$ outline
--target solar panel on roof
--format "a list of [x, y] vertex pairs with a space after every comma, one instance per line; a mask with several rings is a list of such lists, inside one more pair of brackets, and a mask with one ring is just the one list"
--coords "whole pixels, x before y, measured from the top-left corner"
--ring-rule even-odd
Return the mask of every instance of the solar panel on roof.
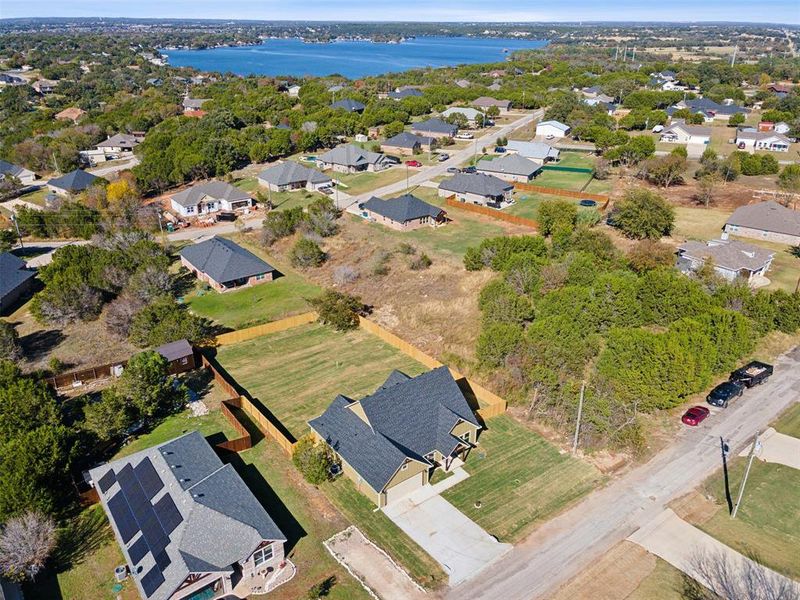
[[157, 473], [150, 459], [146, 457], [134, 468], [134, 472], [142, 487], [148, 499], [152, 499], [164, 486], [164, 484]]
[[149, 551], [149, 548], [146, 541], [144, 537], [140, 537], [128, 550], [131, 562], [135, 565], [139, 563]]
[[140, 530], [123, 493], [119, 492], [107, 502], [109, 512], [110, 512], [124, 543], [127, 543]]
[[110, 470], [98, 480], [98, 485], [102, 493], [107, 492], [117, 479], [113, 470]]
[[117, 475], [117, 479], [133, 514], [135, 520], [142, 532], [152, 553], [157, 554], [163, 550], [170, 541], [164, 532], [152, 506], [130, 465], [125, 465]]
[[165, 550], [162, 550], [155, 558], [156, 565], [159, 567], [162, 572], [168, 567], [171, 561]]
[[171, 496], [165, 494], [154, 506], [155, 512], [164, 530], [167, 535], [171, 534], [182, 521], [183, 517], [177, 508]]
[[157, 566], [153, 566], [141, 579], [141, 584], [146, 596], [149, 597], [153, 595], [165, 580], [161, 571]]

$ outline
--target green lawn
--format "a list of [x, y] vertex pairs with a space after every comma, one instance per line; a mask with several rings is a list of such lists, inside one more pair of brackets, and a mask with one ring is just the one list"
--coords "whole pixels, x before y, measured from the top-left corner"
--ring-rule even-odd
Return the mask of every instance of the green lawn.
[[471, 477], [442, 493], [444, 497], [491, 534], [503, 541], [513, 543], [521, 540], [534, 524], [544, 521], [598, 486], [602, 480], [600, 473], [586, 463], [560, 454], [556, 447], [515, 421], [512, 417], [505, 415], [490, 420], [486, 431], [479, 437], [478, 446], [468, 457], [465, 468]]
[[515, 204], [503, 209], [504, 212], [515, 215], [536, 220], [538, 219], [538, 209], [542, 201], [547, 200], [555, 200], [559, 199], [575, 203], [578, 207], [578, 211], [595, 210], [599, 210], [602, 204], [598, 202], [597, 207], [583, 207], [578, 204], [578, 199], [563, 198], [552, 194], [527, 193], [519, 193], [515, 194], [516, 200]]
[[[624, 600], [683, 600], [688, 597], [683, 593], [686, 588], [687, 578], [682, 572], [664, 560], [657, 557], [655, 568], [648, 576], [644, 578], [634, 592], [627, 596]], [[689, 583], [692, 587], [697, 584]]]
[[558, 166], [585, 168], [594, 168], [594, 158], [590, 153], [580, 152], [562, 151], [559, 157], [559, 161], [555, 164]]
[[272, 281], [234, 291], [222, 293], [212, 290], [204, 290], [202, 285], [198, 284], [193, 292], [185, 296], [184, 300], [195, 314], [208, 318], [225, 327], [240, 329], [279, 319], [309, 310], [308, 299], [313, 298], [320, 293], [320, 289], [254, 245], [246, 242], [239, 237], [236, 241], [278, 269], [283, 275]]
[[45, 198], [50, 192], [47, 187], [43, 187], [39, 189], [21, 196], [18, 199], [35, 204], [43, 208], [46, 206]]
[[[797, 550], [800, 545], [800, 471], [784, 465], [763, 462], [755, 460], [751, 469], [742, 503], [735, 519], [731, 519], [726, 506], [724, 480], [723, 473], [719, 472], [705, 481], [701, 489], [703, 493], [715, 499], [721, 509], [707, 522], [700, 524], [699, 528], [743, 554], [752, 555], [758, 562], [794, 579], [800, 579], [800, 563], [797, 559]], [[747, 461], [744, 457], [734, 459], [729, 465], [729, 483], [732, 497], [736, 499]]]
[[234, 379], [278, 418], [294, 437], [298, 438], [308, 432], [307, 421], [321, 414], [339, 393], [356, 400], [375, 391], [395, 368], [413, 376], [424, 372], [426, 368], [377, 338], [361, 330], [341, 333], [316, 323], [218, 348], [217, 359]]
[[[342, 173], [330, 171], [327, 174], [335, 180], [344, 184], [348, 187], [341, 187], [340, 189], [350, 195], [358, 195], [404, 179], [406, 178], [406, 166], [400, 165], [378, 172]], [[415, 169], [409, 169], [409, 177], [415, 173]]]
[[778, 432], [800, 438], [800, 402], [798, 402], [785, 411], [774, 425], [775, 428]]
[[273, 206], [273, 210], [285, 210], [297, 207], [305, 207], [315, 200], [324, 197], [322, 193], [311, 192], [304, 189], [288, 192], [271, 192], [265, 187], [260, 186], [256, 177], [248, 177], [237, 180], [234, 184], [236, 187], [250, 194], [254, 195], [259, 192], [267, 199], [271, 200]]

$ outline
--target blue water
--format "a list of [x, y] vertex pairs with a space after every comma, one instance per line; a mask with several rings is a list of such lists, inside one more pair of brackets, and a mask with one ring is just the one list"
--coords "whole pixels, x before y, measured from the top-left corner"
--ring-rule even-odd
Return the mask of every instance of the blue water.
[[536, 49], [546, 45], [547, 41], [518, 39], [423, 37], [396, 44], [346, 41], [323, 44], [304, 43], [298, 39], [270, 39], [257, 46], [216, 48], [200, 50], [164, 50], [170, 65], [194, 67], [203, 71], [230, 72], [241, 75], [323, 76], [337, 73], [350, 78], [355, 78], [424, 67], [438, 67], [469, 63], [495, 62], [503, 60], [508, 55], [502, 50]]

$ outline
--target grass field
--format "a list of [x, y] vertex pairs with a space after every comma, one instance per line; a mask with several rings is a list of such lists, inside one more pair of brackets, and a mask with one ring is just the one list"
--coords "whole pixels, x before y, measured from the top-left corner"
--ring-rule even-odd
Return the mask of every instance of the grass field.
[[[402, 164], [379, 172], [341, 173], [330, 171], [327, 174], [335, 180], [348, 186], [340, 188], [350, 195], [358, 195], [383, 186], [405, 179], [406, 175], [406, 167]], [[409, 175], [414, 175], [414, 170], [409, 168]]]
[[358, 330], [342, 334], [320, 324], [311, 324], [227, 346], [218, 348], [217, 359], [233, 378], [255, 398], [259, 399], [283, 424], [296, 439], [308, 432], [308, 420], [321, 414], [339, 393], [356, 400], [375, 391], [395, 368], [413, 376], [425, 372], [425, 367], [368, 333]]
[[237, 180], [234, 184], [236, 187], [250, 194], [254, 195], [258, 192], [262, 193], [263, 197], [271, 200], [273, 205], [273, 210], [286, 210], [298, 207], [305, 207], [315, 200], [324, 197], [322, 193], [310, 192], [304, 189], [290, 192], [269, 192], [266, 187], [260, 186], [256, 177], [248, 177]]
[[[796, 579], [800, 579], [800, 563], [797, 559], [797, 550], [800, 545], [800, 504], [797, 500], [800, 496], [800, 471], [784, 465], [755, 461], [751, 470], [744, 496], [736, 519], [731, 519], [726, 508], [724, 480], [723, 474], [719, 472], [704, 482], [701, 492], [715, 499], [721, 507], [712, 518], [698, 527], [743, 554], [751, 555], [759, 562], [783, 574]], [[747, 462], [745, 458], [736, 458], [729, 466], [729, 483], [733, 497], [737, 494]]]
[[500, 416], [489, 421], [487, 430], [479, 437], [478, 446], [468, 457], [465, 468], [471, 477], [442, 493], [444, 497], [491, 534], [503, 541], [513, 543], [522, 539], [532, 526], [554, 515], [579, 498], [598, 486], [602, 478], [599, 472], [585, 463], [563, 455], [543, 438], [527, 429], [509, 416]]
[[279, 270], [283, 274], [273, 281], [233, 291], [222, 293], [212, 290], [203, 290], [199, 283], [194, 291], [186, 296], [184, 300], [195, 314], [208, 318], [223, 326], [235, 329], [240, 329], [304, 312], [310, 308], [307, 300], [314, 297], [320, 293], [320, 289], [256, 246], [245, 241], [238, 235], [235, 240]]
[[555, 200], [559, 199], [575, 203], [578, 207], [578, 211], [597, 210], [601, 207], [600, 202], [596, 207], [583, 207], [578, 205], [578, 200], [546, 194], [530, 193], [516, 193], [516, 203], [509, 207], [503, 209], [504, 212], [526, 218], [537, 220], [539, 207], [542, 201], [547, 200]]
[[800, 438], [800, 403], [795, 403], [793, 406], [786, 410], [774, 425], [775, 428], [778, 432]]
[[654, 569], [648, 576], [644, 578], [634, 592], [627, 596], [624, 600], [681, 600], [688, 597], [683, 594], [686, 578], [682, 572], [661, 558], [656, 558], [656, 565]]

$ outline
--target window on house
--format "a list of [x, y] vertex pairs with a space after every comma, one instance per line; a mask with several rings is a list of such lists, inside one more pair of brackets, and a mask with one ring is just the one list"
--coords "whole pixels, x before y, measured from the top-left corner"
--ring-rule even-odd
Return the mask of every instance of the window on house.
[[186, 207], [186, 213], [194, 213], [195, 211], [195, 207], [193, 206], [188, 206], [190, 207]]
[[404, 463], [401, 467], [400, 470], [402, 471], [407, 469], [408, 467], [408, 463]]
[[180, 364], [184, 365], [188, 364], [188, 358], [186, 357], [184, 357], [180, 359]]
[[460, 440], [461, 439], [467, 442], [470, 442], [470, 431], [468, 431], [466, 432], [460, 436]]
[[272, 544], [258, 550], [254, 554], [254, 562], [256, 567], [265, 562], [273, 558], [273, 549]]
[[265, 279], [265, 274], [260, 274], [256, 276], [256, 280], [261, 280]]

